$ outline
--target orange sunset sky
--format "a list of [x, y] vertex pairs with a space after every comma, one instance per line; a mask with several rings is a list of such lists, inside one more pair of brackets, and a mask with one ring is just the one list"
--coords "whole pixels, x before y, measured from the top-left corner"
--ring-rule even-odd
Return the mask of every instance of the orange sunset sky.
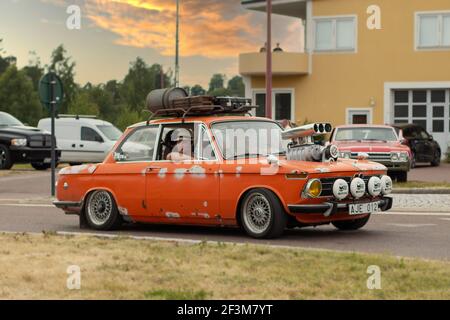
[[[99, 83], [112, 79], [122, 80], [127, 71], [130, 62], [140, 55], [148, 63], [162, 63], [166, 69], [173, 68], [175, 46], [175, 0], [0, 0], [0, 36], [3, 40], [3, 47], [6, 53], [17, 56], [19, 66], [26, 65], [30, 58], [29, 51], [34, 50], [45, 65], [48, 61], [52, 50], [59, 44], [64, 44], [69, 53], [77, 63], [76, 74], [77, 81], [82, 84], [86, 82]], [[181, 85], [201, 84], [206, 87], [213, 73], [223, 73], [230, 77], [237, 74], [238, 53], [256, 51], [264, 44], [265, 32], [265, 17], [263, 13], [249, 11], [243, 8], [239, 0], [181, 0], [181, 39], [180, 43], [181, 65]], [[274, 42], [280, 42], [283, 49], [291, 51], [299, 51], [301, 47], [301, 21], [296, 19], [274, 16]], [[74, 4], [81, 8], [82, 21], [81, 30], [70, 30], [66, 29], [67, 7]]]

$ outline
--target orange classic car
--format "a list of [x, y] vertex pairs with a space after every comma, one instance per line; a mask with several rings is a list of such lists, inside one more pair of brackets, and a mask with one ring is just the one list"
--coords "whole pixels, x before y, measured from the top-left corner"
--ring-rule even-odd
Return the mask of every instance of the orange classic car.
[[314, 144], [311, 137], [332, 132], [329, 124], [314, 124], [284, 131], [277, 122], [268, 119], [249, 116], [221, 115], [208, 113], [189, 116], [183, 115], [140, 123], [128, 128], [103, 163], [68, 167], [60, 170], [57, 185], [57, 200], [54, 204], [68, 214], [80, 215], [80, 225], [98, 230], [108, 230], [118, 228], [124, 223], [146, 223], [241, 227], [249, 236], [257, 238], [273, 238], [281, 236], [285, 229], [330, 224], [341, 230], [355, 230], [363, 227], [368, 221], [372, 213], [390, 210], [393, 200], [387, 196], [392, 191], [392, 181], [387, 175], [386, 167], [378, 163], [367, 161], [362, 153], [358, 159], [340, 159], [338, 150], [334, 145], [323, 146]]

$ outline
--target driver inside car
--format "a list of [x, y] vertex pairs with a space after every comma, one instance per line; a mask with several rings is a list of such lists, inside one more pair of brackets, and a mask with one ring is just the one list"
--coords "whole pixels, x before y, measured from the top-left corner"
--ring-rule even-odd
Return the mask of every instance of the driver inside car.
[[172, 149], [170, 153], [167, 155], [166, 160], [172, 161], [176, 161], [193, 160], [192, 145], [192, 135], [190, 131], [186, 129], [182, 128], [183, 129], [176, 129], [171, 135], [171, 141], [175, 144]]

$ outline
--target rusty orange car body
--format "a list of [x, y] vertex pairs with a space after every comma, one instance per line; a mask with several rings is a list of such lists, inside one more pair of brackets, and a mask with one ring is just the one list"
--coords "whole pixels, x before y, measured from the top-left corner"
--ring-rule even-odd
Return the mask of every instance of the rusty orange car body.
[[[325, 162], [299, 161], [287, 160], [286, 155], [281, 154], [273, 162], [270, 157], [248, 156], [254, 161], [239, 161], [235, 159], [225, 159], [212, 129], [215, 124], [229, 122], [244, 122], [250, 125], [257, 122], [276, 126], [276, 122], [262, 118], [238, 116], [204, 116], [198, 117], [153, 120], [149, 123], [142, 123], [129, 127], [103, 163], [62, 168], [59, 174], [57, 185], [57, 200], [53, 203], [68, 214], [80, 215], [80, 224], [86, 223], [89, 196], [98, 191], [104, 191], [104, 204], [99, 200], [92, 206], [97, 212], [111, 205], [120, 221], [139, 223], [174, 224], [217, 226], [242, 226], [242, 211], [243, 201], [248, 198], [249, 193], [256, 194], [251, 204], [256, 223], [264, 208], [268, 206], [282, 221], [276, 232], [249, 234], [258, 238], [279, 236], [285, 227], [312, 226], [332, 223], [336, 225], [347, 222], [354, 226], [354, 222], [367, 220], [371, 213], [351, 214], [348, 205], [376, 203], [375, 211], [385, 211], [391, 208], [392, 200], [384, 194], [372, 196], [366, 193], [361, 198], [356, 199], [350, 195], [339, 201], [329, 189], [338, 178], [347, 179], [349, 186], [354, 177], [359, 177], [367, 183], [367, 179], [374, 176], [380, 178], [386, 175], [387, 168], [377, 163], [364, 160], [341, 160]], [[209, 139], [216, 159], [195, 159], [178, 162], [158, 160], [154, 157], [141, 161], [120, 161], [116, 152], [133, 133], [148, 127], [155, 128], [156, 144], [162, 143], [161, 135], [166, 125], [200, 125]], [[305, 189], [309, 181], [319, 180], [321, 184], [321, 194], [316, 197], [304, 196]], [[101, 226], [95, 229], [111, 229], [111, 225]], [[270, 172], [275, 166], [277, 171], [267, 174], [261, 174], [265, 171]], [[90, 227], [96, 228], [96, 224], [88, 223]], [[108, 193], [113, 201], [108, 203]]]

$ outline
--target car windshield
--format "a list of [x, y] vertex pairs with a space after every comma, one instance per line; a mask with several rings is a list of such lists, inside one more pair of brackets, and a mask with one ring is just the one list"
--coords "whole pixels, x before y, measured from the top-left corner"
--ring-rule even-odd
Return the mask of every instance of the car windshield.
[[97, 125], [97, 127], [108, 139], [112, 141], [116, 141], [121, 137], [122, 133], [119, 129], [112, 125]]
[[287, 147], [287, 141], [283, 141], [281, 137], [281, 128], [277, 123], [266, 121], [231, 121], [213, 124], [212, 129], [213, 133], [225, 160], [229, 160], [243, 158], [285, 154]]
[[335, 141], [397, 141], [398, 139], [396, 134], [393, 128], [366, 127], [355, 127], [353, 128], [342, 128], [336, 129], [337, 131], [334, 138]]
[[14, 117], [6, 113], [1, 113], [0, 111], [0, 126], [4, 127], [15, 126], [24, 126], [23, 123]]

